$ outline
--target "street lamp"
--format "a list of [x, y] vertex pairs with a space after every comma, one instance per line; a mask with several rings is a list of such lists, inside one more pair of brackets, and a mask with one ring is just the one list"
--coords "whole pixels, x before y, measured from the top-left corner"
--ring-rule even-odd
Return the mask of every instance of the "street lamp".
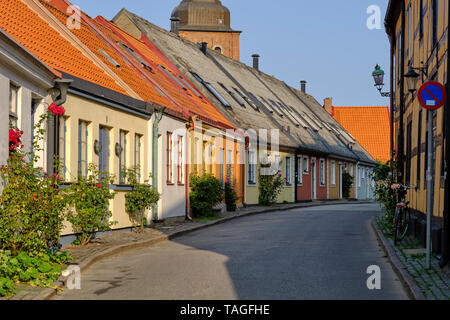
[[388, 92], [382, 92], [382, 91], [384, 84], [384, 77], [385, 73], [378, 64], [375, 67], [375, 69], [372, 74], [373, 77], [375, 82], [375, 86], [380, 93], [382, 97], [390, 97], [390, 93]]
[[417, 83], [420, 75], [412, 68], [409, 68], [409, 70], [407, 74], [405, 75], [407, 87], [409, 92], [413, 94], [417, 89]]

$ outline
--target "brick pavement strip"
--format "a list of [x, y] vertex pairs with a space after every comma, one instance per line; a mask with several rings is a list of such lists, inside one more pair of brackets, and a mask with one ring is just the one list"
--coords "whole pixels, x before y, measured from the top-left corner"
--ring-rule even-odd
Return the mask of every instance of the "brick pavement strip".
[[[170, 240], [183, 235], [238, 218], [252, 215], [280, 211], [285, 211], [300, 208], [328, 205], [373, 203], [373, 201], [316, 201], [318, 202], [294, 204], [280, 204], [269, 207], [259, 207], [259, 206], [243, 208], [233, 213], [229, 212], [222, 214], [220, 218], [214, 221], [204, 222], [181, 222], [171, 227], [159, 227], [147, 229], [142, 233], [137, 233], [128, 231], [116, 231], [102, 237], [94, 239], [93, 243], [84, 247], [66, 246], [62, 249], [72, 254], [74, 262], [70, 264], [79, 266], [82, 273], [94, 264], [106, 258], [118, 255], [128, 251], [148, 247], [163, 241]], [[21, 286], [19, 293], [8, 299], [12, 300], [46, 300], [50, 299], [59, 291], [64, 289], [65, 285], [65, 278], [62, 276], [54, 283], [52, 288], [36, 288], [25, 286]]]
[[421, 261], [422, 254], [415, 255], [413, 254], [409, 255], [404, 252], [412, 249], [411, 246], [415, 246], [414, 240], [408, 239], [403, 240], [404, 245], [399, 247], [395, 247], [392, 239], [386, 238], [374, 218], [371, 224], [378, 238], [380, 243], [394, 268], [395, 271], [399, 276], [411, 297], [417, 300], [449, 300], [450, 294], [450, 272], [448, 267], [441, 269], [438, 264], [437, 259], [432, 259], [432, 270], [426, 270], [423, 261]]

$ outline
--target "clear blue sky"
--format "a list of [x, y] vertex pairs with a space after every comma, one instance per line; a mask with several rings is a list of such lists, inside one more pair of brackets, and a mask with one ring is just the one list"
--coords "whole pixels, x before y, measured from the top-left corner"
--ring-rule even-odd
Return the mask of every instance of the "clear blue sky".
[[[385, 83], [385, 91], [389, 90], [389, 42], [384, 29], [370, 31], [365, 24], [369, 16], [366, 11], [370, 5], [378, 5], [381, 9], [382, 27], [388, 0], [322, 0], [318, 1], [296, 0], [221, 0], [230, 9], [232, 28], [243, 31], [241, 38], [241, 61], [251, 66], [251, 54], [256, 53], [261, 55], [261, 70], [282, 80], [295, 87], [299, 87], [299, 80], [308, 80], [307, 91], [321, 103], [325, 97], [332, 97], [335, 106], [389, 105], [389, 99], [381, 97], [375, 88], [371, 74], [376, 63], [380, 64], [386, 72]], [[166, 29], [170, 28], [170, 13], [182, 0], [72, 0], [92, 17], [100, 15], [110, 19], [123, 7]]]

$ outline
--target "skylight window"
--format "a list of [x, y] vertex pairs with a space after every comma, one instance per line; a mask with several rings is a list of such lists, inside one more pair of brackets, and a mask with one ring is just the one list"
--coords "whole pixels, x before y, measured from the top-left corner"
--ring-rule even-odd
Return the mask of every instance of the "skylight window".
[[192, 73], [192, 74], [196, 80], [200, 82], [201, 83], [203, 83], [204, 82], [202, 78], [197, 74], [196, 73]]
[[[246, 97], [245, 98], [245, 99], [250, 106], [254, 109], [259, 112], [259, 107], [253, 102], [256, 101], [260, 102], [259, 101], [251, 92], [248, 92], [248, 93], [251, 97], [251, 99]], [[252, 98], [254, 101], [251, 100]]]
[[221, 83], [217, 83], [235, 100], [235, 101], [243, 107], [245, 108], [245, 101], [239, 96], [234, 92], [233, 92], [226, 87], [225, 86], [225, 85]]
[[231, 106], [229, 102], [215, 89], [211, 83], [207, 82], [203, 82], [203, 83], [210, 92], [226, 107], [230, 108]]
[[313, 129], [315, 131], [319, 131], [319, 127], [317, 125], [312, 119], [309, 115], [304, 112], [302, 114], [303, 118], [305, 118], [309, 124]]
[[266, 100], [261, 96], [260, 97], [266, 107], [270, 112], [271, 113], [273, 114], [274, 112], [274, 110], [270, 104], [271, 103], [266, 102], [268, 101]]
[[281, 117], [285, 116], [284, 115], [280, 109], [280, 108], [273, 100], [269, 99], [270, 104], [271, 103], [274, 108], [274, 109], [279, 116]]
[[245, 101], [254, 109], [257, 111], [259, 111], [259, 108], [247, 97], [243, 94], [237, 89], [233, 87], [233, 88], [238, 95]]
[[168, 71], [170, 70], [167, 70], [164, 66], [160, 65], [159, 66], [164, 73], [168, 76], [176, 83], [182, 88], [187, 91], [187, 89], [176, 77], [172, 75], [173, 74]]
[[287, 106], [287, 109], [293, 117], [302, 127], [307, 128], [308, 128], [308, 126], [306, 122], [299, 116], [291, 106]]
[[115, 66], [115, 67], [120, 69], [120, 64], [115, 61], [110, 55], [101, 49], [98, 49], [101, 54], [112, 64]]
[[183, 84], [188, 88], [189, 88], [189, 90], [198, 96], [198, 97], [203, 98], [189, 83], [181, 76], [178, 76], [178, 77]]

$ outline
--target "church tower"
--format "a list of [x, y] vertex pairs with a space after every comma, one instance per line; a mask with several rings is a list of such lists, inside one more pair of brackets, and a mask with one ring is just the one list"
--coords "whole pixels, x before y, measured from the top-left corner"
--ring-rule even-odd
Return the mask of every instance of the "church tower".
[[193, 42], [198, 43], [204, 42], [208, 43], [208, 48], [216, 50], [224, 55], [236, 60], [240, 60], [239, 43], [239, 39], [241, 32], [231, 29], [230, 22], [230, 13], [229, 9], [222, 5], [221, 0], [183, 0], [173, 11], [171, 17], [172, 24], [171, 31]]

